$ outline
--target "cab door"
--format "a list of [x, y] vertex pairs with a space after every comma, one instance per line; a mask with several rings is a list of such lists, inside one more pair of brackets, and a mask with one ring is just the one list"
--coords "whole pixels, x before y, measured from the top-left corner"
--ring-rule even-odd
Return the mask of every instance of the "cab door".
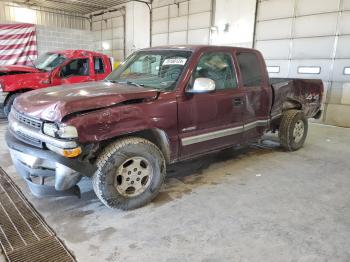
[[234, 63], [230, 52], [206, 52], [201, 55], [192, 75], [189, 85], [192, 85], [197, 78], [209, 78], [215, 82], [215, 91], [210, 93], [194, 94], [185, 94], [178, 99], [178, 123], [180, 143], [180, 158], [185, 159], [192, 156], [202, 154], [232, 145], [240, 142], [242, 138], [243, 124], [242, 114], [244, 105], [244, 92], [238, 87]]
[[261, 136], [269, 125], [269, 118], [272, 100], [271, 88], [267, 82], [266, 76], [267, 74], [265, 65], [262, 61], [261, 55], [254, 51], [241, 51], [236, 54], [241, 80], [241, 84], [245, 94], [244, 101], [245, 105], [243, 114], [244, 128], [244, 137], [247, 141], [256, 139], [261, 137]]
[[71, 84], [85, 82], [94, 81], [92, 69], [92, 61], [88, 58], [77, 58], [79, 59], [74, 59], [69, 62], [62, 67], [60, 73], [59, 72], [59, 77], [61, 84]]

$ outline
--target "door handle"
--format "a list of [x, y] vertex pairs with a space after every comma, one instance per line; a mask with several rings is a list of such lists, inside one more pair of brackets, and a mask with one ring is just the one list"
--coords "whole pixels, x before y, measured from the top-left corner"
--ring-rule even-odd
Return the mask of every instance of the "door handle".
[[243, 105], [243, 99], [241, 98], [234, 98], [232, 102], [233, 102], [233, 106], [239, 106]]

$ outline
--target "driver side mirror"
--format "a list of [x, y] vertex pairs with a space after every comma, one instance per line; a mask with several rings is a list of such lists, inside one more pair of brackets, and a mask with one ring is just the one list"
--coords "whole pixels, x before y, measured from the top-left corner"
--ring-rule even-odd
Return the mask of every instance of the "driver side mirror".
[[206, 78], [198, 78], [196, 79], [195, 80], [193, 86], [187, 89], [186, 92], [187, 93], [193, 94], [204, 93], [209, 93], [215, 91], [215, 83], [212, 79]]

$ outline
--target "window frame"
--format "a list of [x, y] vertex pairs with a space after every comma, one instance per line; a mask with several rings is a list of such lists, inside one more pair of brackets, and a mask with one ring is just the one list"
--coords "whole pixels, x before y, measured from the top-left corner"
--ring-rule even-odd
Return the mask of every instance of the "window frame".
[[[240, 74], [240, 78], [241, 86], [244, 88], [263, 87], [266, 82], [266, 79], [264, 75], [265, 75], [261, 61], [259, 58], [258, 54], [254, 52], [243, 50], [238, 50], [235, 54], [235, 58], [237, 62], [237, 65], [239, 69]], [[257, 64], [260, 72], [260, 78], [261, 76], [260, 83], [261, 84], [255, 85], [245, 85], [242, 70], [239, 61], [239, 55], [242, 54], [242, 53], [254, 55], [255, 56], [257, 60]], [[267, 71], [266, 72], [267, 74]]]
[[[106, 72], [106, 67], [105, 62], [103, 58], [104, 57], [98, 56], [93, 56], [93, 57], [94, 73], [98, 75], [105, 74]], [[103, 72], [97, 72], [95, 68], [95, 59], [98, 59], [102, 61]]]
[[[88, 58], [76, 58], [74, 59], [73, 59], [69, 61], [60, 68], [60, 78], [65, 79], [72, 77], [83, 77], [90, 76], [91, 72], [90, 71], [90, 59]], [[67, 76], [63, 76], [62, 74], [63, 68], [67, 66], [76, 61], [78, 60], [85, 60], [87, 61], [88, 69], [88, 74], [86, 75], [78, 75], [72, 74]]]
[[232, 70], [234, 70], [234, 72], [232, 72], [232, 76], [235, 76], [235, 79], [236, 85], [237, 86], [228, 88], [220, 89], [215, 88], [215, 92], [221, 91], [234, 90], [238, 89], [239, 87], [239, 82], [237, 69], [235, 61], [233, 56], [234, 56], [230, 51], [224, 50], [216, 50], [212, 51], [205, 51], [201, 53], [194, 67], [193, 66], [193, 71], [191, 75], [191, 79], [189, 83], [190, 83], [185, 90], [186, 90], [191, 86], [193, 86], [195, 80], [195, 76], [196, 70], [200, 61], [205, 55], [214, 53], [221, 54], [229, 55], [232, 66]]

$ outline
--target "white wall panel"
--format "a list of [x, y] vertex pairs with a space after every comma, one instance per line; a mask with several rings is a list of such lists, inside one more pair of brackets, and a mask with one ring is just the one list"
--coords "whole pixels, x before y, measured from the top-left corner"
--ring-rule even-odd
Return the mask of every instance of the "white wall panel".
[[189, 16], [189, 24], [188, 22], [189, 29], [198, 29], [208, 27], [210, 27], [210, 21], [211, 13], [209, 12], [204, 12], [206, 13], [202, 13], [194, 14]]
[[170, 5], [169, 8], [169, 14], [170, 18], [173, 18], [179, 16], [179, 9], [178, 5], [174, 4], [172, 5]]
[[286, 19], [281, 19], [265, 21], [262, 21], [257, 24], [256, 33], [256, 40], [260, 40], [277, 39], [289, 38], [291, 37], [292, 27], [292, 20], [293, 19], [290, 18]]
[[112, 42], [112, 49], [119, 50], [119, 49], [123, 49], [123, 44], [124, 46], [123, 39], [113, 39]]
[[340, 24], [340, 34], [350, 34], [350, 11], [345, 11], [347, 12], [343, 12], [341, 17]]
[[123, 38], [124, 36], [124, 31], [123, 27], [116, 27], [118, 28], [113, 28], [112, 31], [113, 38]]
[[267, 1], [262, 1], [259, 3], [259, 7], [258, 20], [265, 20], [283, 18], [291, 17], [293, 16], [294, 8], [294, 1], [290, 0], [271, 0]]
[[156, 35], [152, 35], [152, 44], [153, 46], [166, 45], [168, 44], [168, 34], [154, 34]]
[[188, 33], [188, 44], [208, 44], [209, 42], [209, 29], [200, 29], [198, 30], [189, 30]]
[[187, 29], [188, 22], [188, 18], [187, 16], [183, 16], [181, 17], [171, 18], [169, 22], [169, 28], [170, 32], [181, 31], [186, 31]]
[[170, 33], [169, 36], [169, 44], [174, 45], [181, 45], [187, 42], [187, 31], [181, 31], [183, 32], [178, 32]]
[[342, 104], [346, 105], [350, 105], [350, 82], [347, 82], [343, 84], [342, 92], [341, 103]]
[[105, 29], [107, 30], [102, 30], [102, 39], [109, 40], [113, 38], [112, 33], [112, 29]]
[[316, 15], [297, 17], [295, 21], [295, 30], [294, 37], [306, 37], [317, 36], [334, 35], [336, 34], [336, 30], [338, 14], [336, 13], [330, 13], [328, 14]]
[[97, 22], [93, 22], [92, 25], [92, 30], [95, 31], [103, 29], [102, 28], [102, 21], [95, 21]]
[[154, 21], [153, 24], [152, 33], [155, 34], [165, 33], [168, 32], [168, 20], [157, 20], [159, 21]]
[[274, 67], [279, 67], [279, 73], [269, 73], [270, 77], [286, 78], [288, 77], [289, 69], [289, 61], [287, 60], [271, 60], [265, 59], [266, 64], [269, 68], [269, 66]]
[[152, 32], [153, 46], [171, 44], [190, 44], [188, 43], [197, 44], [209, 44], [209, 35], [211, 24], [211, 10], [212, 0], [188, 0], [190, 1], [182, 0], [179, 1], [175, 0], [155, 0], [152, 6], [153, 8], [153, 24]]
[[293, 39], [292, 59], [306, 59], [304, 58], [313, 59], [321, 59], [332, 58], [334, 45], [335, 37], [318, 37], [316, 38], [311, 38], [313, 39], [307, 38]]
[[350, 10], [350, 0], [343, 0], [343, 10]]
[[297, 2], [296, 16], [320, 13], [329, 12], [335, 12], [339, 9], [340, 0], [296, 0]]
[[290, 41], [288, 40], [270, 40], [268, 41], [258, 41], [256, 44], [256, 48], [261, 51], [266, 59], [287, 59], [289, 58], [290, 48]]
[[[316, 59], [318, 60], [292, 60], [290, 66], [290, 72], [289, 77], [296, 78], [317, 79], [322, 79], [326, 81], [330, 81], [331, 60], [322, 60]], [[299, 74], [298, 72], [298, 68], [301, 67], [321, 67], [321, 71], [320, 74]]]
[[348, 35], [344, 35], [346, 36], [340, 36], [338, 40], [337, 52], [336, 53], [336, 58], [346, 58], [350, 59], [350, 36]]
[[179, 3], [179, 11], [178, 15], [181, 16], [188, 15], [189, 11], [189, 4], [186, 0], [186, 2], [183, 2]]
[[209, 11], [211, 10], [211, 0], [191, 0], [189, 3], [189, 10], [190, 14], [197, 13], [199, 13]]
[[168, 14], [169, 10], [168, 6], [166, 6], [162, 7], [153, 9], [152, 19], [155, 20], [166, 19], [168, 18]]
[[345, 75], [344, 72], [344, 68], [346, 67], [350, 67], [350, 59], [337, 59], [334, 64], [332, 80], [335, 81], [346, 81], [350, 82], [350, 75]]

